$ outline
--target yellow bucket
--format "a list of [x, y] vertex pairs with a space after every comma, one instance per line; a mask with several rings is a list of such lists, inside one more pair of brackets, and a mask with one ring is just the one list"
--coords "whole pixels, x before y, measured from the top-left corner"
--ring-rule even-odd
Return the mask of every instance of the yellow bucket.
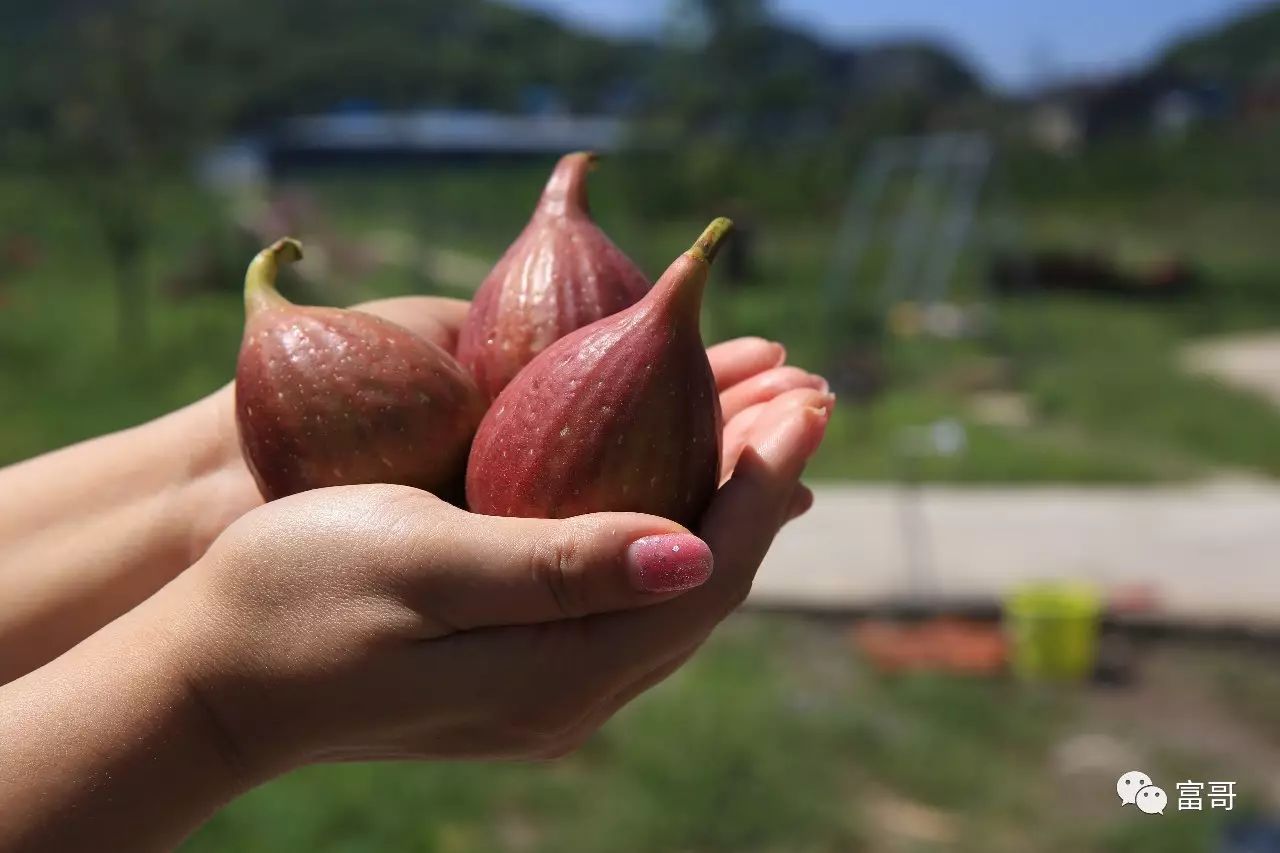
[[1019, 677], [1030, 680], [1083, 680], [1091, 675], [1096, 660], [1101, 610], [1099, 595], [1090, 585], [1075, 583], [1039, 583], [1018, 589], [1007, 600], [1005, 606], [1005, 622], [1010, 641], [1013, 670]]

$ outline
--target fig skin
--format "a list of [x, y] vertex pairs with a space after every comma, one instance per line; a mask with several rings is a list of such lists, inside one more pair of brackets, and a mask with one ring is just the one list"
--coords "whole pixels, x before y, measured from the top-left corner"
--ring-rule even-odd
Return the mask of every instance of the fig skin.
[[689, 251], [680, 256], [638, 304], [564, 337], [543, 351], [497, 396], [481, 424], [472, 446], [467, 472], [467, 500], [471, 511], [489, 515], [558, 518], [603, 511], [628, 511], [659, 515], [693, 528], [718, 487], [721, 455], [721, 413], [715, 382], [698, 327], [701, 298], [712, 258], [732, 224], [726, 219], [716, 219]]
[[458, 357], [490, 399], [494, 398], [534, 356], [565, 335], [636, 303], [649, 289], [649, 280], [590, 218], [585, 179], [597, 156], [589, 152], [576, 152], [563, 156], [552, 173], [529, 223], [478, 288], [459, 339]]
[[246, 325], [236, 372], [236, 417], [242, 453], [262, 494], [268, 501], [313, 488], [368, 483], [393, 483], [418, 487], [446, 498], [458, 498], [471, 438], [485, 410], [484, 398], [461, 366], [445, 350], [388, 320], [355, 310], [293, 305], [277, 293], [273, 285], [279, 262], [301, 258], [299, 243], [284, 239], [257, 255], [246, 276]]

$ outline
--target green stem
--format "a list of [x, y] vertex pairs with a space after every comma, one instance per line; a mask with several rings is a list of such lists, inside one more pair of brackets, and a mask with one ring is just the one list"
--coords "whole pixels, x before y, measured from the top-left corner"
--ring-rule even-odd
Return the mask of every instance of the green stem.
[[303, 257], [301, 242], [292, 238], [284, 238], [258, 253], [250, 263], [245, 276], [245, 303], [248, 314], [257, 310], [288, 303], [276, 290], [276, 280], [280, 264], [296, 262]]
[[731, 220], [725, 217], [718, 217], [709, 224], [699, 238], [686, 253], [690, 257], [703, 263], [710, 264], [714, 259], [720, 247], [733, 228], [733, 224]]
[[731, 232], [733, 225], [729, 218], [719, 217], [711, 222], [691, 248], [677, 258], [654, 285], [647, 298], [656, 303], [665, 303], [669, 309], [679, 312], [696, 323], [700, 313], [702, 294], [710, 273], [710, 265], [727, 235]]

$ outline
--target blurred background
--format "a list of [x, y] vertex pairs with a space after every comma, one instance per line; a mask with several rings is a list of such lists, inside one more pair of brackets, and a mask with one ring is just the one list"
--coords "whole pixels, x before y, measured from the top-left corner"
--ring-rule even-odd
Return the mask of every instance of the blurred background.
[[[287, 233], [303, 239], [309, 256], [285, 285], [295, 298], [334, 305], [407, 292], [468, 296], [523, 225], [557, 155], [586, 147], [604, 154], [590, 190], [597, 221], [653, 277], [717, 214], [731, 215], [741, 228], [714, 276], [704, 315], [708, 341], [755, 333], [784, 341], [794, 362], [832, 377], [842, 403], [811, 474], [820, 494], [815, 511], [784, 533], [748, 604], [686, 669], [622, 714], [579, 755], [550, 767], [356, 766], [306, 769], [246, 797], [204, 827], [187, 849], [377, 851], [1280, 851], [1280, 483], [1280, 5], [1226, 0], [1054, 3], [794, 0], [528, 1], [348, 0], [2, 0], [0, 30], [0, 465], [142, 421], [195, 399], [230, 379], [240, 338], [242, 270], [256, 249]], [[1118, 803], [1115, 778], [1137, 768], [1170, 794], [1164, 816]], [[1232, 801], [1178, 809], [1177, 782], [1234, 783]]]

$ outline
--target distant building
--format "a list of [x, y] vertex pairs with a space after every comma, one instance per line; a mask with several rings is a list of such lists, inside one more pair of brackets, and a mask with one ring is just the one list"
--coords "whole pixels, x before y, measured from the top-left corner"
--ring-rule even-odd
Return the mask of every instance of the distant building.
[[1040, 94], [1031, 105], [1028, 120], [1028, 132], [1033, 141], [1047, 150], [1062, 154], [1071, 153], [1086, 143], [1110, 136], [1128, 134], [1152, 134], [1163, 137], [1181, 136], [1197, 124], [1222, 118], [1228, 113], [1228, 98], [1221, 88], [1172, 73], [1154, 72], [1099, 82], [1076, 83], [1052, 89]]
[[1069, 154], [1077, 150], [1084, 143], [1085, 123], [1078, 109], [1063, 101], [1046, 101], [1032, 106], [1029, 118], [1029, 133], [1034, 143], [1044, 150], [1061, 155]]
[[199, 173], [209, 183], [224, 185], [260, 181], [291, 170], [349, 165], [388, 166], [455, 160], [548, 157], [574, 150], [614, 151], [624, 143], [627, 127], [623, 119], [605, 116], [575, 116], [558, 113], [515, 115], [476, 111], [438, 110], [394, 112], [370, 110], [347, 110], [289, 118], [261, 133], [236, 139], [208, 151], [199, 164]]

